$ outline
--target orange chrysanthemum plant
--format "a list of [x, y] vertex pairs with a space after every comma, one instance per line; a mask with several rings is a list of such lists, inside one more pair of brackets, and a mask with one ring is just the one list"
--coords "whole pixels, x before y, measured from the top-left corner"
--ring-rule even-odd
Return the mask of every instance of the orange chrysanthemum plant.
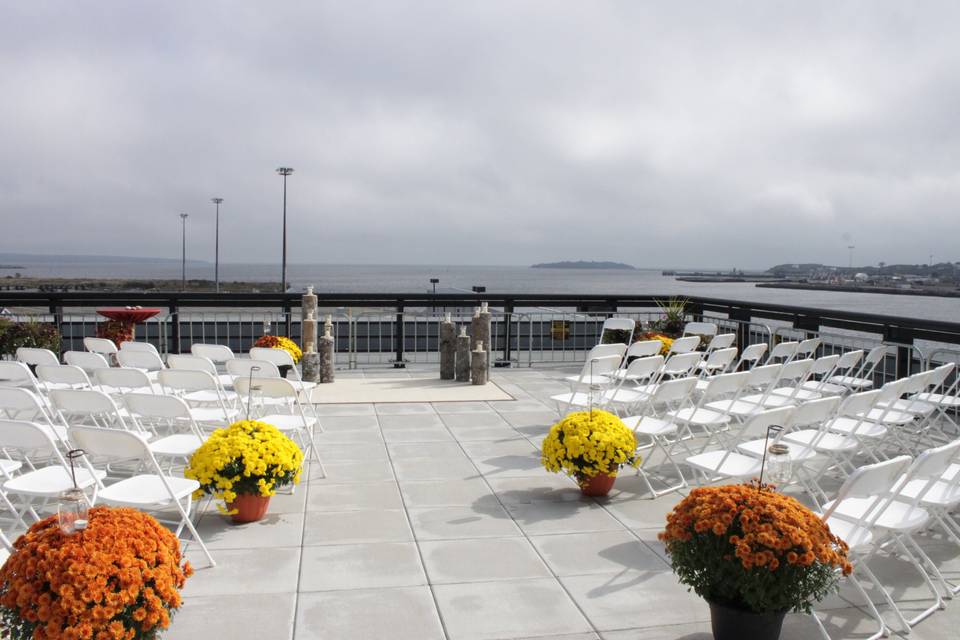
[[756, 613], [791, 612], [810, 612], [812, 605], [836, 589], [840, 576], [850, 574], [852, 568], [847, 558], [847, 547], [816, 514], [793, 498], [754, 483], [696, 488], [668, 514], [666, 530], [658, 534], [671, 558], [673, 569], [683, 583], [709, 602]]
[[171, 613], [181, 605], [180, 590], [193, 571], [188, 562], [183, 564], [179, 542], [174, 534], [150, 516], [135, 509], [96, 507], [89, 510], [87, 529], [72, 535], [63, 535], [54, 515], [35, 524], [14, 543], [14, 551], [0, 570], [0, 629], [6, 630], [2, 637], [15, 640], [76, 639], [155, 639], [170, 623]]
[[292, 340], [286, 337], [270, 335], [265, 335], [255, 340], [254, 347], [280, 349], [288, 352], [295, 363], [299, 363], [302, 357], [302, 351], [298, 345]]

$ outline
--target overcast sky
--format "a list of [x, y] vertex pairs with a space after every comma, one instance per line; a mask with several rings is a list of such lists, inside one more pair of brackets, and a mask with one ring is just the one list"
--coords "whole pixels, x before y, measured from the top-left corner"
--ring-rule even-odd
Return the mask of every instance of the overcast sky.
[[0, 34], [0, 251], [180, 256], [180, 212], [188, 212], [188, 256], [213, 260], [213, 196], [222, 196], [221, 260], [237, 262], [276, 262], [281, 246], [281, 164], [296, 168], [287, 187], [291, 262], [516, 264], [565, 259], [620, 260], [644, 267], [661, 265], [765, 267], [775, 263], [809, 261], [844, 264], [852, 242], [857, 264], [960, 260], [960, 38], [960, 2], [940, 2], [604, 2], [600, 1], [350, 2], [3, 2]]

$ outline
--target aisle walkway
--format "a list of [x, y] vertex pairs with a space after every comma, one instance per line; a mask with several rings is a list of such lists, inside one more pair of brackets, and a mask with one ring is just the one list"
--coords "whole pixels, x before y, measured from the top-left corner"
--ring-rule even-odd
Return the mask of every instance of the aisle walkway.
[[[488, 402], [321, 405], [325, 432], [317, 437], [329, 476], [325, 481], [312, 475], [294, 494], [276, 497], [264, 522], [234, 527], [216, 513], [203, 516], [201, 530], [220, 563], [215, 569], [199, 569], [184, 591], [185, 605], [164, 638], [178, 640], [203, 638], [327, 640], [481, 640], [535, 638], [542, 640], [710, 640], [708, 606], [676, 583], [655, 536], [679, 495], [649, 500], [632, 472], [620, 477], [609, 499], [585, 500], [571, 480], [544, 472], [536, 448], [557, 416], [546, 398], [565, 389], [558, 370], [511, 370], [495, 373], [496, 382], [517, 400]], [[847, 589], [822, 605], [833, 639], [866, 637], [870, 624]], [[960, 625], [960, 603], [954, 602], [915, 629], [910, 637], [922, 640], [953, 640]], [[789, 616], [783, 639], [819, 639], [814, 622], [803, 616]], [[948, 577], [960, 578], [960, 555], [953, 546], [931, 545], [931, 554], [948, 560]], [[900, 601], [923, 596], [922, 584], [912, 578], [894, 592]], [[876, 562], [886, 575], [899, 575], [899, 564]]]

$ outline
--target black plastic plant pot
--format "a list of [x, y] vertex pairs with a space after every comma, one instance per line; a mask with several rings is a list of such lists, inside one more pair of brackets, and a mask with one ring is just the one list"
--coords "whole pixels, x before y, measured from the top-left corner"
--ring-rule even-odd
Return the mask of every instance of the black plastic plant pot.
[[711, 613], [712, 631], [715, 640], [779, 640], [783, 623], [786, 612], [756, 613], [742, 610], [715, 603], [708, 601]]

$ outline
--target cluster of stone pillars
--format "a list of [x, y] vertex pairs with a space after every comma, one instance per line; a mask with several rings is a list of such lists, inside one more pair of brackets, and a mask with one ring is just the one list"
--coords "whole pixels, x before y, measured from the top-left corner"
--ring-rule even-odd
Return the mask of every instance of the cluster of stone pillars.
[[302, 297], [302, 376], [305, 381], [324, 383], [334, 383], [334, 338], [332, 334], [332, 317], [328, 315], [324, 324], [324, 334], [318, 338], [318, 299], [311, 285]]
[[440, 343], [440, 376], [442, 380], [455, 380], [459, 382], [471, 382], [475, 385], [482, 385], [487, 383], [489, 375], [490, 357], [491, 315], [486, 302], [475, 309], [470, 325], [471, 332], [468, 336], [466, 326], [462, 326], [458, 336], [456, 332], [456, 326], [448, 312], [440, 325], [439, 333]]

